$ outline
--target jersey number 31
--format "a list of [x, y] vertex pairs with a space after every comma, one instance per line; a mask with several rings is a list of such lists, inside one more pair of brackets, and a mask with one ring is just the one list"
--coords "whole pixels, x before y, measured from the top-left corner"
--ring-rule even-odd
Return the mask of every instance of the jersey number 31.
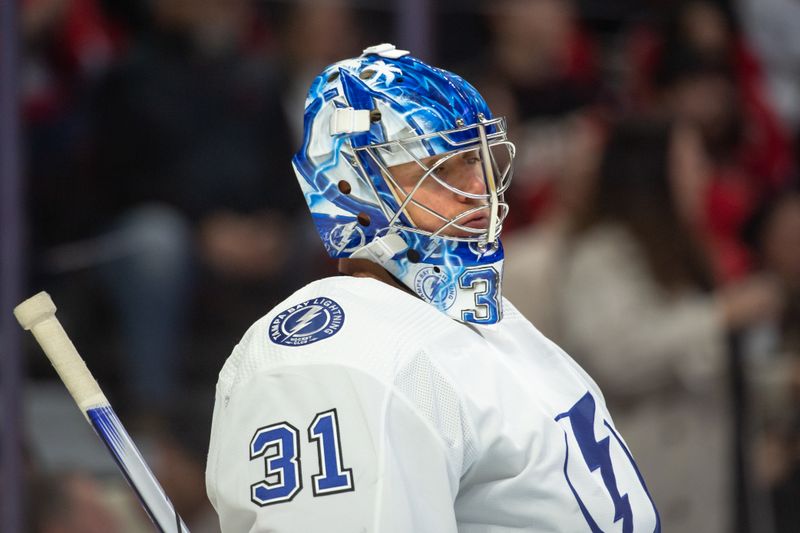
[[[300, 456], [300, 432], [288, 422], [281, 422], [257, 429], [250, 443], [249, 450], [251, 460], [263, 458], [265, 465], [265, 475], [263, 480], [251, 485], [251, 499], [253, 503], [262, 506], [291, 501], [302, 489], [302, 480]], [[317, 414], [308, 428], [308, 439], [317, 445], [319, 464], [319, 472], [311, 477], [313, 495], [316, 497], [354, 490], [352, 470], [343, 466], [341, 445], [337, 413], [334, 408]]]

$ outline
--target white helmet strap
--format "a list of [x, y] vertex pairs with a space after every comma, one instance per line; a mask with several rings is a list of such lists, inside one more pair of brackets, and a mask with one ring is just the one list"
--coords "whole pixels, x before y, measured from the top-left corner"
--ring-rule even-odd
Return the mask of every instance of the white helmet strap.
[[409, 247], [403, 238], [397, 233], [391, 233], [382, 237], [378, 237], [355, 252], [351, 254], [350, 258], [356, 258], [367, 259], [384, 267], [394, 257], [399, 253], [406, 251]]

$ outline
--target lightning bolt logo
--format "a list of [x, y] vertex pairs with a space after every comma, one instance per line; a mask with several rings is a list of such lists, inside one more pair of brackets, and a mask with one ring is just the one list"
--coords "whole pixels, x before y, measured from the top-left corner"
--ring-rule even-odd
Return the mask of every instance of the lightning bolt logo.
[[268, 331], [268, 337], [273, 343], [288, 346], [304, 346], [330, 337], [340, 331], [344, 323], [344, 312], [341, 306], [331, 299], [324, 297], [318, 297], [294, 306], [276, 315], [269, 324]]
[[318, 316], [324, 311], [323, 307], [318, 305], [309, 305], [294, 326], [289, 332], [286, 338], [287, 340], [304, 329]]
[[[633, 533], [633, 514], [628, 493], [620, 494], [610, 452], [610, 437], [606, 437], [598, 441], [595, 434], [594, 425], [596, 410], [596, 404], [591, 394], [587, 392], [570, 410], [556, 417], [557, 421], [567, 418], [570, 424], [581, 454], [590, 472], [599, 471], [602, 481], [610, 496], [614, 509], [614, 523], [622, 521], [622, 533]], [[598, 532], [602, 531], [590, 514], [581, 500], [575, 487], [570, 483], [570, 487], [581, 505], [581, 509], [593, 532]], [[567, 470], [565, 461], [565, 475]], [[569, 446], [567, 452], [569, 454]]]

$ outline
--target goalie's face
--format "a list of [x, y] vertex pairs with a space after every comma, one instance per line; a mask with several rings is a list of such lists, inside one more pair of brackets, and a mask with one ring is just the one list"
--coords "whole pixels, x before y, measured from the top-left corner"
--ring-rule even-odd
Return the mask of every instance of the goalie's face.
[[408, 123], [397, 135], [398, 139], [354, 148], [361, 163], [359, 167], [366, 180], [375, 182], [388, 220], [386, 227], [424, 235], [436, 239], [440, 237], [452, 241], [476, 243], [481, 253], [498, 248], [502, 224], [508, 211], [504, 196], [512, 175], [515, 150], [513, 144], [507, 140], [504, 118], [486, 119], [479, 112], [476, 124], [463, 125], [462, 119], [456, 119], [456, 128], [415, 135]]
[[416, 227], [425, 231], [451, 237], [474, 237], [489, 228], [490, 210], [480, 154], [477, 149], [450, 155], [446, 154], [420, 159], [421, 165], [415, 161], [388, 167], [401, 191], [395, 191], [401, 203], [411, 194], [413, 200], [406, 203], [404, 212]]

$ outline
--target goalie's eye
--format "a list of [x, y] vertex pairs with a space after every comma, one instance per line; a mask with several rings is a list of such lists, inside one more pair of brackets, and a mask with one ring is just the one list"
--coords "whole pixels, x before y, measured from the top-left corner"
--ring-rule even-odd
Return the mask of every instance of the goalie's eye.
[[477, 150], [473, 150], [454, 157], [449, 157], [438, 162], [432, 163], [435, 167], [431, 173], [443, 181], [450, 182], [467, 172], [474, 172], [473, 167], [480, 165], [481, 161], [480, 155]]
[[427, 162], [428, 166], [432, 169], [432, 174], [443, 179], [447, 174], [450, 161], [449, 160], [441, 161], [442, 158], [438, 158]]
[[442, 162], [435, 166], [434, 171], [437, 175], [442, 175], [447, 173], [449, 167], [448, 162]]

